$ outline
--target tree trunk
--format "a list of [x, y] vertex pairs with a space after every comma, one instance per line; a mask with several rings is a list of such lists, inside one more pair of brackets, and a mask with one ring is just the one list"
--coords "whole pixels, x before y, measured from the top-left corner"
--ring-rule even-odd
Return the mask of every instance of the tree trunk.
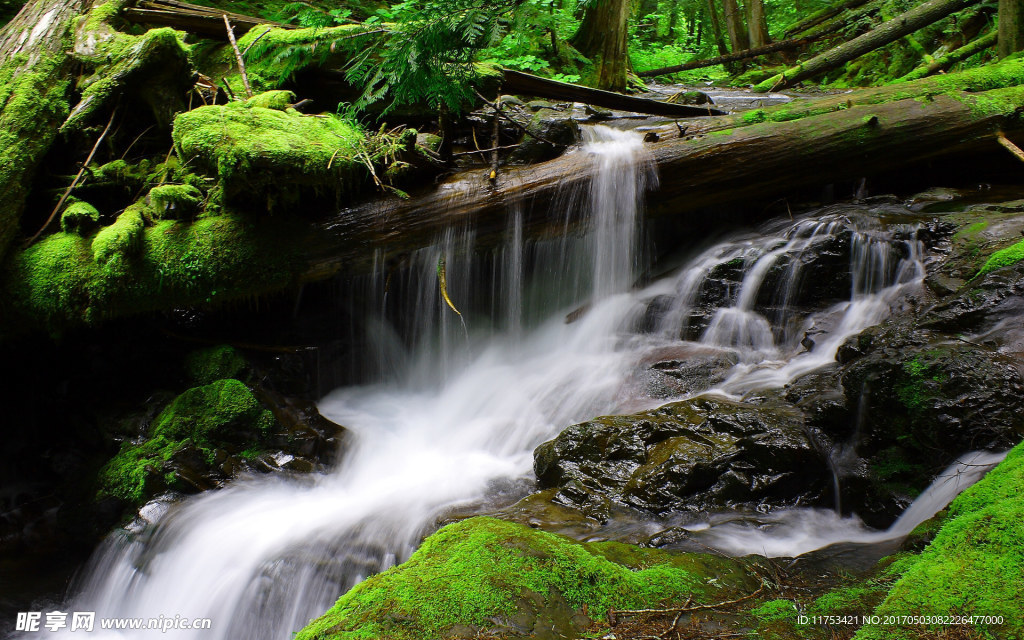
[[729, 52], [724, 39], [720, 20], [715, 0], [706, 0], [708, 13], [712, 27], [712, 32], [719, 54], [723, 56], [728, 54]]
[[18, 232], [26, 198], [30, 190], [37, 167], [55, 140], [60, 126], [69, 113], [68, 99], [73, 65], [65, 50], [65, 39], [76, 17], [90, 8], [93, 0], [30, 0], [10, 23], [0, 29], [0, 261], [4, 257]]
[[870, 0], [847, 0], [847, 2], [824, 9], [812, 15], [790, 28], [785, 34], [787, 38], [804, 32], [813, 27], [825, 22], [846, 10], [856, 8], [867, 3]]
[[580, 27], [570, 42], [577, 50], [592, 61], [595, 66], [593, 82], [600, 89], [615, 91], [624, 91], [626, 87], [626, 77], [628, 68], [627, 47], [627, 23], [630, 6], [629, 0], [593, 0], [586, 7]]
[[763, 0], [747, 0], [749, 43], [751, 48], [764, 47], [769, 41], [768, 30], [763, 2]]
[[868, 52], [888, 44], [935, 22], [978, 1], [976, 0], [930, 0], [891, 20], [885, 22], [873, 30], [838, 46], [763, 82], [755, 87], [755, 91], [766, 92], [790, 87], [799, 82], [838, 67]]
[[1003, 58], [1013, 53], [1024, 50], [1024, 0], [999, 0], [998, 9], [998, 47], [999, 57]]
[[725, 16], [725, 20], [731, 46], [734, 53], [748, 49], [750, 45], [747, 30], [744, 24], [742, 11], [739, 8], [737, 0], [723, 0], [723, 4]]

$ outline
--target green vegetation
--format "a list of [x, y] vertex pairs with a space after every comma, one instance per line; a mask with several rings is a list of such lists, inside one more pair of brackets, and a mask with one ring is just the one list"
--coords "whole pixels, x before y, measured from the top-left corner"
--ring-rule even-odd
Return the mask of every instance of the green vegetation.
[[206, 385], [218, 380], [228, 378], [242, 378], [248, 367], [246, 360], [232, 347], [228, 345], [219, 345], [190, 353], [186, 358], [185, 363], [186, 372], [190, 381], [194, 384], [201, 385]]
[[73, 200], [66, 205], [61, 215], [61, 229], [65, 232], [86, 235], [99, 225], [100, 217], [99, 211], [93, 206], [86, 202], [78, 200]]
[[[948, 517], [932, 542], [905, 570], [873, 613], [877, 615], [954, 615], [1003, 616], [1004, 624], [979, 623], [974, 627], [984, 638], [1024, 638], [1024, 619], [1020, 615], [1020, 604], [1024, 591], [1024, 547], [1021, 543], [1019, 529], [1024, 513], [1024, 445], [1017, 445], [1000, 465], [974, 486], [969, 488], [951, 504]], [[938, 629], [938, 625], [897, 625], [864, 627], [856, 636], [860, 640], [922, 638]]]
[[1014, 264], [1024, 259], [1024, 240], [1000, 250], [991, 255], [981, 268], [977, 275], [982, 276], [997, 269]]
[[157, 416], [150, 428], [150, 438], [140, 443], [125, 443], [119, 452], [101, 471], [99, 497], [113, 496], [138, 505], [164, 486], [175, 487], [176, 478], [164, 476], [164, 464], [177, 454], [190, 448], [196, 449], [209, 465], [213, 463], [216, 449], [263, 441], [274, 423], [272, 415], [262, 407], [244, 383], [234, 379], [221, 379], [206, 385], [190, 389], [177, 397]]
[[[697, 603], [721, 594], [722, 585], [729, 586], [729, 572], [720, 569], [738, 566], [736, 562], [720, 558], [646, 550], [614, 543], [581, 544], [565, 537], [490, 518], [477, 517], [444, 527], [426, 540], [407, 562], [366, 580], [341, 597], [331, 609], [300, 632], [295, 640], [415, 639], [440, 637], [457, 625], [461, 628], [486, 629], [495, 624], [494, 616], [507, 617], [530, 607], [530, 594], [539, 594], [546, 603], [562, 598], [569, 611], [562, 616], [585, 610], [599, 621], [609, 609], [655, 606], [664, 601], [683, 600], [692, 595]], [[720, 570], [715, 585], [703, 579], [712, 566]]]

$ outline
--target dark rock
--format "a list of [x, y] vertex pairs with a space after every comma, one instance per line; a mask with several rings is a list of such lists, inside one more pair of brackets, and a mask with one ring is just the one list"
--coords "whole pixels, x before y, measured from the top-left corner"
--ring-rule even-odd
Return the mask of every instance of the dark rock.
[[512, 163], [533, 163], [554, 158], [567, 147], [577, 143], [580, 139], [580, 130], [578, 122], [573, 118], [571, 112], [563, 112], [547, 108], [537, 111], [527, 128], [532, 135], [524, 135], [519, 147], [511, 153], [508, 160]]
[[827, 465], [805, 434], [802, 414], [792, 406], [777, 399], [760, 405], [703, 398], [667, 405], [655, 410], [633, 415], [604, 417], [570, 427], [535, 451], [535, 470], [542, 487], [559, 487], [555, 500], [585, 510], [600, 511], [608, 507], [601, 502], [607, 499], [651, 513], [707, 509], [744, 504], [762, 507], [817, 503], [827, 492]]

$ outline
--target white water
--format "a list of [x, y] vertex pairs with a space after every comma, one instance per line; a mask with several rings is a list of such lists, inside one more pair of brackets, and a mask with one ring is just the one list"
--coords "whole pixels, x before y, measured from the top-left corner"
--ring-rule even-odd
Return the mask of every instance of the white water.
[[[640, 291], [628, 290], [640, 268], [639, 200], [652, 175], [638, 138], [600, 126], [580, 152], [595, 177], [589, 193], [566, 195], [564, 202], [580, 201], [590, 213], [590, 231], [581, 238], [524, 244], [520, 214], [510, 215], [509, 245], [495, 257], [488, 288], [501, 294], [490, 303], [492, 320], [483, 319], [468, 275], [479, 271], [472, 258], [473, 232], [450, 232], [433, 247], [418, 252], [394, 281], [382, 272], [370, 280], [366, 332], [378, 384], [341, 389], [322, 399], [321, 412], [355, 432], [355, 444], [333, 474], [308, 478], [248, 478], [166, 508], [150, 507], [152, 522], [112, 536], [95, 555], [77, 597], [67, 604], [67, 610], [96, 611], [99, 617], [153, 618], [162, 615], [213, 619], [213, 631], [95, 633], [92, 637], [136, 637], [286, 639], [363, 577], [404, 560], [445, 510], [475, 503], [517, 479], [530, 478], [533, 448], [571, 423], [637, 403], [628, 381], [646, 354], [680, 342], [678, 335], [705, 275], [714, 266], [742, 256], [748, 267], [737, 298], [718, 314], [702, 340], [708, 347], [737, 351], [741, 363], [715, 392], [739, 396], [752, 389], [779, 386], [832, 360], [843, 339], [882, 319], [899, 297], [920, 283], [921, 270], [917, 240], [894, 241], [874, 230], [853, 230], [853, 278], [850, 301], [806, 318], [797, 334], [816, 325], [822, 332], [814, 349], [806, 352], [756, 311], [754, 301], [766, 273], [782, 255], [797, 255], [841, 228], [857, 226], [835, 214], [734, 238], [702, 252], [677, 274]], [[651, 297], [671, 293], [676, 300], [654, 334], [636, 335], [632, 330]], [[447, 257], [449, 290], [473, 332], [469, 339], [440, 299], [434, 270], [440, 255]], [[893, 244], [906, 243], [905, 260], [888, 261]], [[743, 532], [720, 528], [732, 544]], [[401, 322], [387, 311], [401, 300]], [[858, 536], [856, 523], [845, 523], [846, 530]]]
[[842, 517], [832, 510], [816, 509], [792, 509], [758, 517], [755, 522], [728, 520], [687, 526], [702, 543], [736, 555], [758, 554], [770, 557], [793, 557], [837, 543], [874, 544], [905, 537], [917, 526], [948, 505], [958, 494], [978, 480], [1005, 457], [1006, 453], [995, 453], [980, 451], [965, 454], [947, 468], [887, 530], [881, 531], [870, 529], [856, 516]]

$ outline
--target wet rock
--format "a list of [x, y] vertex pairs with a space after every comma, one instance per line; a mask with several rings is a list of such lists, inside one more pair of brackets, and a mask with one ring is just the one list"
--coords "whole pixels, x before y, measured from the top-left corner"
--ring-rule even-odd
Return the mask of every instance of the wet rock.
[[569, 427], [554, 440], [545, 443], [535, 450], [535, 471], [542, 486], [559, 488], [555, 500], [584, 510], [601, 508], [601, 501], [607, 499], [652, 513], [706, 509], [744, 504], [765, 508], [779, 505], [814, 504], [826, 493], [826, 464], [807, 437], [801, 413], [789, 404], [775, 399], [760, 405], [705, 398], [700, 398], [633, 415], [604, 417]]
[[725, 380], [739, 359], [735, 352], [708, 348], [692, 345], [687, 345], [656, 353], [663, 358], [653, 362], [639, 374], [641, 388], [646, 396], [656, 398], [665, 398], [694, 394], [712, 387]]
[[1024, 317], [1024, 264], [1018, 263], [989, 273], [955, 296], [941, 301], [923, 316], [920, 321], [923, 327], [951, 333], [978, 333], [986, 331], [1007, 320]]
[[534, 135], [524, 135], [519, 147], [510, 154], [509, 161], [513, 163], [527, 163], [538, 162], [556, 157], [567, 147], [577, 143], [580, 139], [580, 130], [578, 122], [574, 119], [571, 112], [564, 112], [546, 108], [537, 111], [526, 129]]

